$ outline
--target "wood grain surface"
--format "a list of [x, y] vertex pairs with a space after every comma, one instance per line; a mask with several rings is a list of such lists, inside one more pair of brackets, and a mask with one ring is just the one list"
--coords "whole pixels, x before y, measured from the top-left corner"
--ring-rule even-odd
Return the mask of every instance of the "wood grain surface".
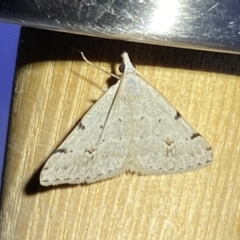
[[[96, 38], [23, 28], [19, 48], [15, 85], [13, 92], [12, 108], [1, 200], [0, 240], [42, 240], [105, 239], [176, 239], [199, 240], [240, 239], [240, 72], [240, 56], [233, 55], [164, 47]], [[196, 130], [200, 132], [213, 148], [214, 160], [211, 166], [195, 171], [179, 174], [155, 176], [139, 176], [135, 174], [124, 174], [119, 177], [88, 185], [65, 185], [54, 187], [41, 187], [39, 183], [39, 175], [42, 167], [48, 157], [64, 139], [83, 115], [115, 80], [99, 70], [85, 63], [76, 49], [84, 52], [86, 57], [95, 64], [118, 75], [118, 67], [121, 62], [121, 54], [124, 50], [128, 51], [131, 59], [145, 78], [169, 100]]]

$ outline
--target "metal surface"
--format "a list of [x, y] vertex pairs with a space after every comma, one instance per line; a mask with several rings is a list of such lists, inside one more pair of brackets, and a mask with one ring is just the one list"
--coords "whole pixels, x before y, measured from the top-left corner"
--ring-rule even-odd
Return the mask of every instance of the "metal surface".
[[240, 2], [225, 0], [219, 1], [213, 0], [211, 1], [205, 0], [101, 0], [25, 0], [19, 1], [1, 0], [0, 5], [0, 21], [16, 23], [26, 26], [42, 28], [79, 34], [141, 42], [159, 45], [173, 46], [187, 48], [200, 49], [238, 53], [240, 52]]

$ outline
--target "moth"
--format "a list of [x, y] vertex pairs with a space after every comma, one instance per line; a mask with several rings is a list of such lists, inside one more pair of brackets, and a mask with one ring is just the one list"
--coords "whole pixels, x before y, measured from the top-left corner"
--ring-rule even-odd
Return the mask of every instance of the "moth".
[[213, 159], [213, 154], [212, 149], [203, 137], [186, 122], [181, 115], [160, 93], [142, 78], [130, 61], [128, 53], [124, 52], [122, 56], [124, 67], [124, 71], [118, 82], [107, 90], [107, 91], [92, 107], [85, 115], [66, 139], [48, 159], [40, 174], [40, 183], [44, 186], [63, 184], [71, 184], [92, 183], [117, 176], [127, 171], [144, 175], [154, 174], [155, 175], [193, 170], [210, 164]]

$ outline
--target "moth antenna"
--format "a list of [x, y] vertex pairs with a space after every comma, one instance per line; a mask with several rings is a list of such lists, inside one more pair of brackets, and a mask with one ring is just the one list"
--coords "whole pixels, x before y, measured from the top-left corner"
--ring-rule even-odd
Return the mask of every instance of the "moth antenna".
[[102, 68], [97, 66], [92, 63], [84, 56], [83, 52], [80, 52], [82, 56], [82, 57], [84, 60], [85, 61], [92, 66], [98, 69], [111, 76], [117, 79], [120, 79], [120, 77], [114, 74], [109, 72]]

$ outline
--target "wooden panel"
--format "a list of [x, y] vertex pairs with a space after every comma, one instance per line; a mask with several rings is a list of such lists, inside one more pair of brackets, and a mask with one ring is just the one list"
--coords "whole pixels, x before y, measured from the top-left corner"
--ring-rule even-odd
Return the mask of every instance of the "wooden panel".
[[[239, 78], [240, 68], [240, 56], [182, 49], [178, 49], [101, 39], [30, 29], [23, 29], [21, 39], [13, 100], [1, 204], [1, 240], [69, 239], [209, 239], [240, 239], [240, 144], [240, 82]], [[119, 177], [89, 185], [43, 187], [39, 186], [39, 174], [44, 162], [66, 136], [82, 116], [103, 93], [103, 89], [115, 81], [104, 73], [84, 62], [79, 53], [72, 49], [83, 51], [88, 59], [95, 64], [107, 70], [118, 74], [118, 66], [121, 61], [120, 55], [124, 50], [128, 51], [132, 60], [144, 77], [164, 95], [179, 111], [210, 143], [214, 152], [214, 162], [210, 167], [182, 174], [156, 176], [140, 176], [132, 174], [124, 174]]]

